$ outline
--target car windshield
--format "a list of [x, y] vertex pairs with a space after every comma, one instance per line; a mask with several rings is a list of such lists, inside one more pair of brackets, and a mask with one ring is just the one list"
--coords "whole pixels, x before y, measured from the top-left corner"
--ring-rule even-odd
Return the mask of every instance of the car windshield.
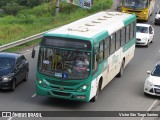
[[39, 71], [44, 74], [54, 77], [62, 79], [84, 79], [88, 77], [90, 72], [90, 60], [91, 54], [90, 52], [86, 52], [74, 50], [54, 49], [56, 48], [40, 48], [39, 61]]
[[14, 67], [15, 62], [14, 59], [8, 58], [0, 58], [0, 69], [7, 70], [12, 70]]
[[156, 76], [160, 77], [160, 65], [157, 65], [153, 70], [151, 74], [152, 76]]
[[139, 33], [148, 33], [148, 27], [140, 26], [136, 26], [136, 32]]
[[135, 9], [143, 9], [147, 7], [148, 5], [148, 0], [124, 0], [123, 2], [123, 6], [128, 8]]

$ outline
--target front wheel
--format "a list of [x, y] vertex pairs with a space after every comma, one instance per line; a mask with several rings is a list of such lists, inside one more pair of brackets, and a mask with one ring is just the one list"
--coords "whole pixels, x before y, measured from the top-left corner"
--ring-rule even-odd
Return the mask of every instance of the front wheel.
[[98, 97], [100, 90], [100, 84], [98, 82], [98, 86], [97, 89], [96, 94], [91, 100], [91, 102], [95, 102], [98, 98]]
[[27, 81], [28, 79], [28, 72], [26, 72], [24, 79], [24, 81]]
[[147, 48], [149, 45], [149, 40], [146, 45]]

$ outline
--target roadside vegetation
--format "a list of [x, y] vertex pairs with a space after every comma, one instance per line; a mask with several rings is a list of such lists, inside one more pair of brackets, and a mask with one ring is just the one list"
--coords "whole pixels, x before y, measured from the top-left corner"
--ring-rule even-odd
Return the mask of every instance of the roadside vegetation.
[[[58, 16], [54, 14], [55, 10], [55, 0], [43, 0], [43, 1], [40, 5], [36, 6], [37, 5], [30, 6], [25, 5], [14, 2], [15, 6], [14, 8], [13, 6], [13, 2], [8, 5], [12, 4], [12, 8], [19, 9], [14, 13], [7, 13], [6, 11], [11, 8], [9, 6], [7, 10], [7, 5], [2, 7], [1, 5], [0, 13], [0, 45], [6, 44], [11, 42], [16, 41], [29, 36], [55, 28], [74, 21], [83, 17], [85, 17], [92, 14], [102, 10], [105, 10], [110, 8], [112, 4], [112, 0], [94, 0], [94, 4], [91, 9], [85, 9], [69, 4], [60, 1], [60, 8]], [[35, 1], [33, 0], [27, 0], [30, 1]], [[26, 0], [22, 0], [20, 1], [24, 1]], [[11, 10], [12, 12], [15, 10]], [[12, 0], [15, 1], [17, 0]]]

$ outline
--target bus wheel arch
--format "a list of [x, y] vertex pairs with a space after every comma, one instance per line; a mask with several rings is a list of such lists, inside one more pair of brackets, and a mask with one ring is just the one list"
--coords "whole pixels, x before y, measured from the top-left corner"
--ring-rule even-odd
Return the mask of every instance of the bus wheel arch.
[[123, 58], [119, 72], [117, 75], [117, 77], [122, 77], [124, 66], [125, 68], [125, 58]]
[[98, 99], [99, 92], [101, 91], [101, 90], [103, 79], [102, 77], [101, 77], [98, 82], [96, 93], [96, 95], [89, 101], [94, 102]]

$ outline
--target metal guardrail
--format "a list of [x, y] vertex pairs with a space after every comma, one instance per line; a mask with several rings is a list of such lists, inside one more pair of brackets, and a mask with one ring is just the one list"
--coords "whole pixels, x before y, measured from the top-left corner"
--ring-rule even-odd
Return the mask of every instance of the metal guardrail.
[[42, 38], [43, 34], [50, 31], [54, 30], [55, 29], [51, 29], [51, 30], [40, 33], [32, 36], [30, 36], [26, 38], [13, 42], [8, 44], [2, 45], [0, 47], [0, 51], [2, 51], [16, 46], [29, 42], [39, 38]]

